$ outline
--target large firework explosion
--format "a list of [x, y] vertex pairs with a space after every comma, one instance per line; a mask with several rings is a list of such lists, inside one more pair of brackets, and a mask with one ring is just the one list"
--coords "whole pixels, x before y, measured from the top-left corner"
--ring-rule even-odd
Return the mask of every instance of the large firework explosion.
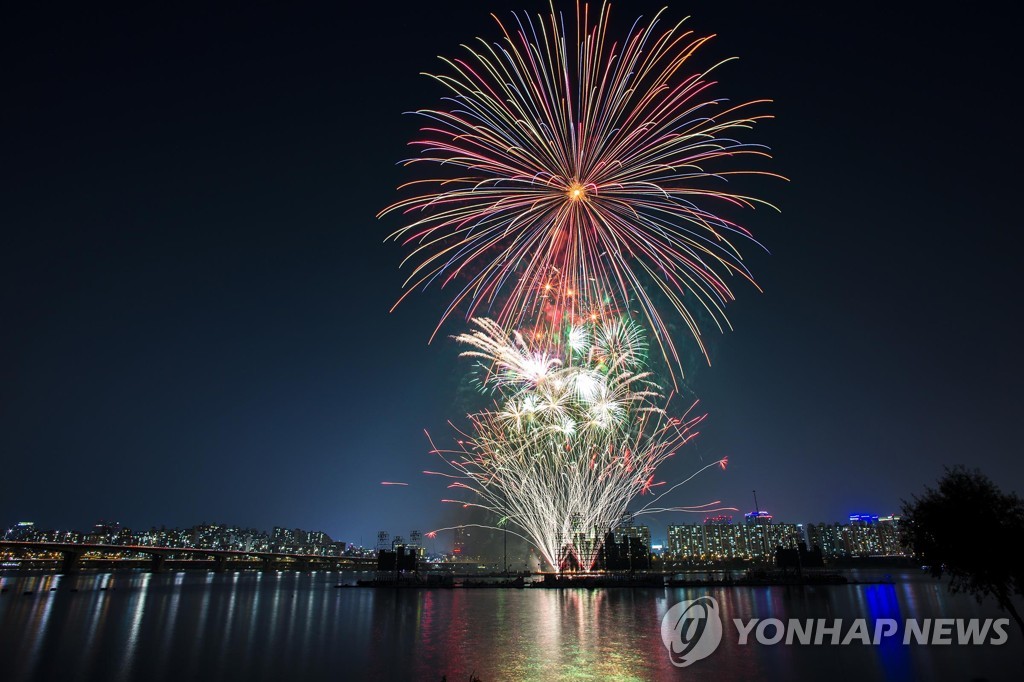
[[554, 10], [534, 21], [527, 15], [515, 15], [511, 25], [496, 19], [503, 38], [493, 43], [481, 39], [460, 58], [444, 59], [446, 72], [432, 76], [449, 92], [441, 108], [416, 112], [430, 120], [412, 144], [420, 154], [404, 163], [435, 167], [440, 176], [407, 183], [413, 194], [381, 212], [401, 212], [409, 222], [391, 236], [412, 248], [404, 262], [414, 264], [405, 284], [407, 291], [434, 283], [455, 288], [455, 294], [441, 321], [460, 308], [468, 318], [487, 315], [507, 330], [531, 324], [554, 291], [562, 298], [554, 304], [575, 314], [587, 314], [579, 301], [601, 301], [616, 311], [635, 303], [670, 366], [681, 367], [679, 356], [654, 297], [662, 298], [682, 317], [706, 356], [695, 311], [703, 308], [719, 329], [728, 324], [722, 306], [735, 296], [726, 280], [735, 275], [753, 282], [732, 239], [752, 235], [719, 212], [722, 207], [753, 207], [760, 200], [728, 190], [726, 180], [733, 175], [768, 174], [735, 162], [769, 155], [766, 149], [735, 138], [765, 116], [752, 114], [762, 100], [733, 105], [713, 96], [712, 70], [691, 67], [692, 57], [711, 37], [697, 37], [680, 23], [660, 32], [661, 12], [645, 24], [638, 20], [621, 44], [608, 38], [609, 5], [595, 12], [582, 3], [573, 20]]
[[[645, 370], [646, 338], [640, 326], [626, 319], [598, 319], [594, 316], [566, 325], [562, 335], [507, 333], [499, 323], [488, 319], [473, 319], [476, 329], [456, 339], [471, 348], [462, 355], [477, 360], [481, 386], [497, 395], [492, 408], [470, 415], [471, 429], [460, 434], [457, 450], [434, 450], [455, 473], [427, 471], [451, 479], [449, 487], [469, 494], [470, 498], [445, 501], [487, 509], [533, 544], [551, 566], [561, 569], [570, 564], [588, 571], [594, 567], [604, 533], [615, 527], [635, 497], [653, 492], [666, 484], [655, 480], [655, 469], [694, 436], [703, 416], [669, 418], [660, 404], [663, 398]], [[635, 513], [642, 514], [668, 510], [658, 504], [669, 488]]]
[[713, 66], [694, 69], [693, 56], [710, 38], [696, 36], [679, 24], [660, 30], [661, 12], [647, 22], [637, 21], [621, 43], [608, 39], [609, 7], [577, 4], [574, 21], [553, 9], [535, 21], [525, 14], [498, 25], [503, 37], [494, 43], [480, 39], [433, 78], [449, 91], [440, 108], [416, 112], [430, 120], [414, 145], [419, 155], [404, 162], [438, 172], [404, 185], [409, 195], [380, 214], [401, 213], [406, 223], [391, 236], [411, 249], [402, 264], [412, 264], [403, 294], [433, 284], [456, 291], [437, 328], [458, 309], [476, 328], [456, 338], [478, 364], [480, 386], [494, 398], [490, 408], [471, 414], [453, 449], [433, 449], [449, 466], [432, 474], [448, 477], [461, 498], [446, 501], [484, 509], [534, 545], [551, 567], [593, 569], [604, 531], [614, 528], [635, 499], [650, 494], [652, 500], [632, 513], [710, 508], [665, 506], [660, 500], [679, 487], [656, 480], [656, 470], [694, 435], [704, 416], [669, 417], [669, 398], [651, 377], [645, 326], [674, 383], [682, 365], [664, 313], [680, 315], [706, 357], [697, 318], [707, 316], [722, 330], [725, 304], [735, 297], [727, 281], [735, 276], [754, 283], [733, 240], [753, 236], [721, 212], [765, 203], [729, 189], [727, 179], [737, 175], [772, 175], [748, 164], [770, 156], [765, 148], [738, 139], [766, 115], [756, 113], [763, 100], [732, 105], [714, 95]]

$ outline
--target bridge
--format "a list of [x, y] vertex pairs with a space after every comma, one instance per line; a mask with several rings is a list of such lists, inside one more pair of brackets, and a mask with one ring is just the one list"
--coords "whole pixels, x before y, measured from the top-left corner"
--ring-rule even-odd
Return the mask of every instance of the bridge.
[[[30, 553], [60, 555], [60, 573], [69, 574], [77, 572], [85, 561], [114, 563], [124, 562], [125, 566], [138, 566], [140, 560], [137, 556], [149, 557], [145, 560], [152, 572], [159, 572], [164, 569], [167, 562], [181, 556], [191, 557], [191, 564], [197, 567], [201, 564], [218, 572], [234, 569], [257, 568], [264, 570], [344, 570], [348, 569], [371, 570], [376, 567], [377, 557], [359, 557], [331, 556], [286, 552], [269, 552], [200, 548], [188, 548], [136, 545], [83, 544], [51, 542], [33, 542], [0, 540], [0, 551], [8, 550], [23, 556]], [[125, 554], [136, 555], [126, 559]]]

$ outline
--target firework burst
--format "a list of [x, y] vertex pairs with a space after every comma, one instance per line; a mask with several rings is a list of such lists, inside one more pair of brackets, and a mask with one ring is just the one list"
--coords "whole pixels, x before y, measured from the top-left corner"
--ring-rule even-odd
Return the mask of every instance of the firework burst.
[[770, 156], [764, 147], [740, 142], [737, 136], [767, 116], [751, 114], [763, 100], [733, 105], [713, 96], [712, 68], [692, 68], [693, 56], [711, 37], [698, 37], [678, 24], [661, 32], [661, 12], [648, 23], [636, 22], [621, 44], [608, 38], [609, 5], [595, 12], [583, 3], [572, 20], [555, 11], [536, 19], [517, 14], [509, 25], [496, 18], [503, 37], [494, 43], [481, 39], [460, 58], [444, 59], [446, 72], [432, 76], [449, 92], [442, 108], [416, 112], [430, 120], [412, 144], [420, 154], [404, 163], [435, 167], [442, 175], [405, 184], [411, 194], [380, 213], [400, 212], [408, 222], [391, 236], [412, 249], [403, 263], [412, 265], [405, 293], [432, 284], [455, 287], [455, 294], [441, 321], [460, 308], [470, 317], [486, 314], [505, 330], [533, 321], [547, 304], [582, 316], [591, 312], [582, 302], [597, 301], [611, 310], [633, 310], [646, 321], [663, 356], [680, 368], [679, 355], [654, 298], [664, 299], [681, 316], [706, 356], [695, 311], [703, 308], [719, 329], [728, 324], [723, 307], [734, 295], [727, 281], [735, 276], [754, 282], [733, 240], [752, 238], [748, 231], [720, 213], [721, 208], [751, 208], [763, 201], [728, 190], [726, 179], [738, 174], [773, 174], [734, 165], [739, 160]]
[[671, 417], [658, 405], [662, 397], [645, 370], [646, 336], [636, 324], [626, 319], [595, 320], [568, 326], [560, 343], [553, 343], [549, 337], [507, 333], [497, 321], [473, 319], [476, 329], [456, 339], [470, 348], [462, 356], [478, 360], [481, 386], [497, 393], [493, 408], [470, 415], [471, 429], [459, 433], [457, 449], [434, 450], [449, 466], [449, 472], [425, 472], [449, 478], [449, 488], [468, 494], [468, 499], [450, 499], [445, 501], [486, 509], [501, 519], [500, 523], [531, 542], [552, 567], [563, 568], [568, 562], [588, 570], [593, 568], [604, 532], [616, 526], [634, 497], [652, 493], [652, 501], [638, 510], [638, 514], [668, 511], [657, 505], [664, 495], [653, 494], [664, 482], [655, 481], [656, 469], [697, 433], [704, 416]]

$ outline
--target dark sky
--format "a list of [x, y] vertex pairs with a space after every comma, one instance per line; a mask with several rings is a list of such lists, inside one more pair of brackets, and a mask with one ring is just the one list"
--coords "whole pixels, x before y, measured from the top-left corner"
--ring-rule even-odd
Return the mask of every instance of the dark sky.
[[[436, 105], [442, 92], [420, 73], [476, 36], [498, 37], [489, 11], [542, 10], [544, 2], [369, 3], [357, 10], [339, 4], [257, 3], [257, 8], [187, 12], [168, 4], [132, 10], [8, 8], [1, 22], [0, 193], [0, 525], [27, 518], [47, 527], [83, 527], [107, 517], [135, 527], [213, 522], [322, 529], [340, 539], [369, 543], [378, 528], [401, 534], [450, 519], [439, 480], [418, 473], [432, 465], [423, 429], [444, 437], [447, 418], [461, 418], [457, 379], [466, 367], [448, 339], [426, 344], [446, 300], [443, 291], [414, 296], [391, 315], [387, 310], [401, 292], [400, 248], [382, 241], [400, 222], [375, 218], [409, 174], [397, 166], [418, 123], [401, 112]], [[752, 490], [777, 519], [801, 522], [844, 519], [851, 512], [889, 513], [953, 463], [976, 465], [1005, 488], [1024, 493], [1024, 469], [1018, 437], [1022, 409], [1020, 142], [1016, 19], [978, 2], [946, 15], [932, 5], [745, 3], [668, 1], [670, 20], [689, 15], [696, 31], [719, 35], [696, 59], [704, 67], [731, 55], [742, 58], [719, 71], [719, 94], [738, 100], [769, 96], [775, 116], [751, 137], [775, 149], [774, 169], [792, 180], [756, 188], [784, 211], [738, 215], [772, 253], [744, 249], [765, 293], [740, 285], [730, 316], [736, 331], [711, 338], [712, 367], [691, 366], [687, 379], [710, 417], [700, 438], [664, 472], [671, 481], [716, 458], [729, 455], [728, 471], [711, 470], [677, 492], [679, 505], [715, 500], [748, 509]], [[620, 2], [613, 9], [615, 34], [663, 3]], [[380, 480], [408, 481], [410, 487], [381, 488]], [[694, 519], [670, 514], [654, 525]]]

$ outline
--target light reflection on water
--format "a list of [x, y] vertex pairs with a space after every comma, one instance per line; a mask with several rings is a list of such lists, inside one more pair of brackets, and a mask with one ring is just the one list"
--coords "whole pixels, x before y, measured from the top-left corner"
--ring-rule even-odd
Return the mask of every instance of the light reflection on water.
[[[867, 618], [871, 629], [878, 618], [1002, 617], [993, 604], [978, 605], [969, 597], [948, 595], [943, 586], [917, 575], [897, 576], [897, 584], [806, 587], [528, 590], [406, 590], [333, 587], [339, 581], [354, 581], [354, 573], [185, 573], [152, 575], [145, 573], [85, 574], [69, 577], [33, 575], [0, 577], [0, 655], [5, 680], [66, 679], [78, 680], [279, 679], [351, 680], [360, 679], [466, 680], [473, 671], [484, 680], [582, 680], [821, 679], [1024, 679], [1023, 636], [1011, 624], [1008, 643], [1002, 647], [909, 646], [890, 640], [879, 646], [738, 646], [731, 618]], [[660, 638], [660, 618], [675, 602], [707, 594], [717, 598], [726, 627], [722, 643], [712, 656], [683, 670], [672, 667]]]

